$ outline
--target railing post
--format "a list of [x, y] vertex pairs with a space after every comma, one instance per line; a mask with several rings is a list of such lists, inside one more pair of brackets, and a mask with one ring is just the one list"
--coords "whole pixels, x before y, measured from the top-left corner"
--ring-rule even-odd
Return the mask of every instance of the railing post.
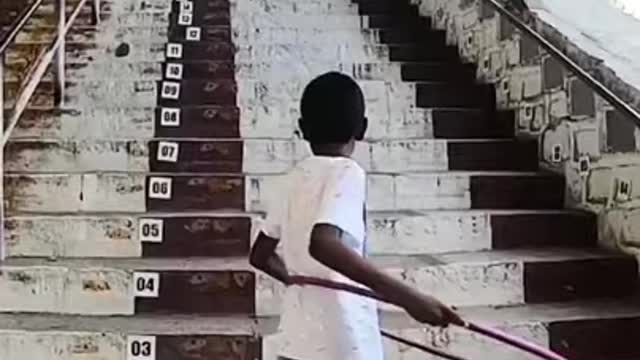
[[65, 0], [55, 0], [57, 17], [58, 17], [57, 36], [59, 41], [59, 45], [53, 62], [54, 86], [54, 101], [56, 106], [61, 105], [64, 98], [65, 88], [65, 38], [66, 16], [66, 11]]
[[93, 25], [98, 25], [100, 22], [100, 0], [93, 0], [92, 3], [92, 19]]
[[[5, 203], [4, 194], [4, 146], [0, 144], [0, 263], [4, 261], [6, 257], [6, 244], [4, 222], [4, 207]], [[0, 140], [4, 135], [4, 98], [4, 57], [5, 59], [4, 53], [0, 53]]]

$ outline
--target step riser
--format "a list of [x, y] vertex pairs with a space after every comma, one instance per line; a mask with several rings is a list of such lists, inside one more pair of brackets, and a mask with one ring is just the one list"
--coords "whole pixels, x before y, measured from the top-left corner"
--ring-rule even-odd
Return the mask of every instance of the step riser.
[[616, 259], [605, 259], [597, 261], [591, 266], [583, 266], [588, 260], [558, 263], [539, 263], [525, 269], [525, 302], [530, 303], [536, 303], [570, 301], [592, 298], [604, 294], [612, 298], [620, 298], [631, 295], [636, 292], [638, 264], [634, 258], [630, 258], [626, 263], [622, 264]]
[[[274, 315], [279, 314], [283, 288], [272, 280], [245, 270], [190, 271], [186, 270], [165, 270], [141, 269], [136, 271], [105, 268], [48, 266], [4, 267], [4, 277], [0, 278], [0, 287], [4, 296], [0, 300], [0, 310], [11, 312], [32, 312], [105, 315], [162, 314], [247, 314]], [[632, 295], [637, 276], [637, 261], [632, 258], [595, 259], [548, 262], [495, 261], [487, 263], [459, 263], [424, 266], [407, 264], [401, 268], [385, 267], [385, 271], [421, 291], [437, 295], [443, 302], [456, 306], [495, 306], [545, 302], [553, 302]], [[619, 280], [614, 285], [606, 275], [592, 276], [602, 269], [610, 270]], [[569, 270], [556, 280], [557, 273], [551, 267]], [[547, 286], [540, 287], [539, 279], [551, 279]], [[383, 304], [381, 308], [393, 311], [400, 310]]]
[[405, 4], [397, 3], [382, 3], [378, 2], [374, 3], [366, 2], [358, 2], [358, 12], [362, 15], [384, 15], [403, 16], [417, 18], [418, 16], [418, 9], [413, 6], [410, 7]]
[[416, 86], [417, 92], [416, 96], [417, 102], [417, 106], [424, 107], [446, 107], [481, 108], [491, 110], [495, 109], [495, 91], [491, 85], [474, 86], [464, 85], [442, 85], [418, 84]]
[[445, 110], [434, 110], [432, 115], [434, 119], [433, 133], [435, 138], [493, 138], [512, 137], [515, 133], [515, 114], [510, 111], [501, 111], [496, 113], [488, 112], [472, 111], [464, 112]]
[[422, 47], [398, 46], [390, 46], [389, 49], [388, 58], [393, 61], [410, 61], [408, 62], [422, 61], [433, 62], [431, 61], [441, 62], [439, 61], [446, 62], [458, 63], [458, 49], [450, 46], [443, 49], [430, 49], [426, 46]]
[[[503, 178], [486, 176], [488, 177], [475, 177], [471, 179], [470, 187], [476, 191], [471, 193], [471, 203], [480, 208], [525, 208], [534, 209], [557, 208], [563, 207], [564, 203], [564, 195], [565, 183], [563, 178], [527, 178], [517, 182], [507, 181]], [[533, 200], [531, 196], [537, 197]], [[528, 192], [533, 190], [533, 194]]]
[[[269, 195], [279, 190], [282, 181], [276, 176], [251, 176], [246, 178], [239, 176], [149, 176], [142, 174], [66, 174], [62, 175], [35, 175], [31, 176], [9, 175], [5, 176], [5, 188], [8, 211], [19, 212], [66, 212], [130, 212], [233, 209], [244, 211], [265, 211]], [[498, 177], [457, 175], [415, 174], [411, 175], [372, 175], [368, 177], [369, 188], [368, 207], [372, 211], [457, 209], [532, 209], [542, 208], [560, 209], [563, 204], [564, 183], [562, 179], [548, 178], [503, 176]]]
[[538, 146], [537, 141], [522, 142], [517, 146], [505, 142], [491, 143], [478, 143], [466, 142], [450, 143], [447, 149], [449, 164], [449, 170], [501, 170], [534, 171], [538, 169]]
[[426, 64], [402, 64], [401, 75], [402, 79], [406, 81], [435, 81], [450, 82], [452, 81], [464, 83], [471, 86], [476, 77], [476, 73], [473, 67], [468, 65], [460, 66], [454, 66], [445, 64], [437, 66]]
[[410, 25], [420, 27], [427, 29], [431, 28], [432, 26], [431, 18], [421, 17], [417, 18], [409, 17], [402, 17], [391, 15], [387, 15], [383, 14], [381, 15], [370, 15], [366, 16], [367, 22], [368, 27], [373, 28], [387, 28], [392, 27], [398, 25]]
[[[51, 173], [105, 171], [139, 172], [230, 173], [272, 173], [287, 172], [299, 160], [311, 155], [308, 145], [301, 141], [272, 140], [180, 141], [145, 141], [60, 142], [48, 141], [34, 142], [9, 142], [5, 154], [5, 171], [15, 173]], [[457, 170], [537, 170], [537, 143], [498, 141], [489, 143], [471, 142], [449, 142], [442, 140], [400, 140], [358, 144], [354, 157], [366, 171], [386, 172]], [[516, 160], [503, 154], [511, 153], [519, 155]]]
[[640, 325], [640, 318], [634, 317], [629, 318], [574, 321], [561, 321], [550, 324], [549, 331], [551, 335], [549, 343], [551, 348], [570, 359], [632, 359], [640, 357], [640, 353], [635, 345], [635, 335]]
[[[217, 257], [244, 256], [248, 254], [252, 227], [252, 218], [195, 216], [187, 217], [155, 216], [151, 214], [139, 216], [76, 217], [72, 216], [50, 217], [15, 217], [6, 219], [6, 229], [8, 236], [8, 254], [12, 257], [178, 257], [203, 256]], [[592, 216], [556, 213], [507, 215], [484, 213], [437, 213], [426, 215], [380, 215], [372, 212], [368, 218], [369, 252], [374, 255], [413, 255], [526, 247], [545, 245], [562, 246], [594, 246], [597, 238], [596, 223]]]
[[374, 38], [377, 42], [385, 44], [412, 44], [419, 43], [432, 49], [440, 49], [445, 47], [446, 43], [446, 33], [443, 31], [434, 31], [430, 33], [424, 33], [425, 28], [397, 28], [393, 29], [380, 29], [372, 33], [376, 34]]

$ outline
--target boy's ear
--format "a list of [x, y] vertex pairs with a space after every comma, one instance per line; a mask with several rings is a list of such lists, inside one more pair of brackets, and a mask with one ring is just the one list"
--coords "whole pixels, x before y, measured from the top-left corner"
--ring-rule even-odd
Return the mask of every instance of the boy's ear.
[[360, 129], [356, 129], [354, 138], [358, 141], [362, 141], [363, 140], [368, 127], [368, 118], [364, 117], [361, 123]]

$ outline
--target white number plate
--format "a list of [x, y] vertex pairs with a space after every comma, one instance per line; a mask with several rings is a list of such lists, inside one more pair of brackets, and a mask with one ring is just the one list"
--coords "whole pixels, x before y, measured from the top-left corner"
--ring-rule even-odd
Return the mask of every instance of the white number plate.
[[139, 222], [139, 238], [141, 242], [160, 243], [163, 241], [163, 219], [141, 219]]
[[172, 179], [164, 177], [152, 177], [149, 181], [149, 198], [152, 199], [170, 200], [172, 197]]
[[134, 275], [134, 296], [144, 298], [157, 298], [159, 295], [160, 281], [160, 277], [158, 273], [144, 272], [135, 272]]
[[156, 337], [152, 336], [127, 336], [127, 360], [156, 360]]

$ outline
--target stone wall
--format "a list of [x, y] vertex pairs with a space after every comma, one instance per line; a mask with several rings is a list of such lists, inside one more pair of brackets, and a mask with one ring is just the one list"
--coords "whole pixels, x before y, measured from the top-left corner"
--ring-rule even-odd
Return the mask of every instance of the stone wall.
[[[538, 138], [541, 143], [540, 160], [544, 167], [553, 171], [564, 173], [567, 178], [567, 205], [599, 213], [600, 240], [604, 245], [640, 255], [640, 225], [636, 225], [640, 217], [640, 191], [634, 189], [634, 185], [640, 186], [640, 132], [633, 122], [627, 119], [560, 63], [548, 54], [531, 38], [523, 34], [482, 0], [411, 0], [419, 6], [422, 15], [431, 16], [435, 27], [447, 30], [447, 41], [457, 45], [464, 59], [477, 64], [477, 76], [480, 81], [495, 84], [499, 108], [515, 110], [519, 136]], [[584, 53], [549, 25], [534, 16], [528, 20], [537, 30], [630, 104], [640, 108], [640, 92], [622, 81], [595, 59]]]

